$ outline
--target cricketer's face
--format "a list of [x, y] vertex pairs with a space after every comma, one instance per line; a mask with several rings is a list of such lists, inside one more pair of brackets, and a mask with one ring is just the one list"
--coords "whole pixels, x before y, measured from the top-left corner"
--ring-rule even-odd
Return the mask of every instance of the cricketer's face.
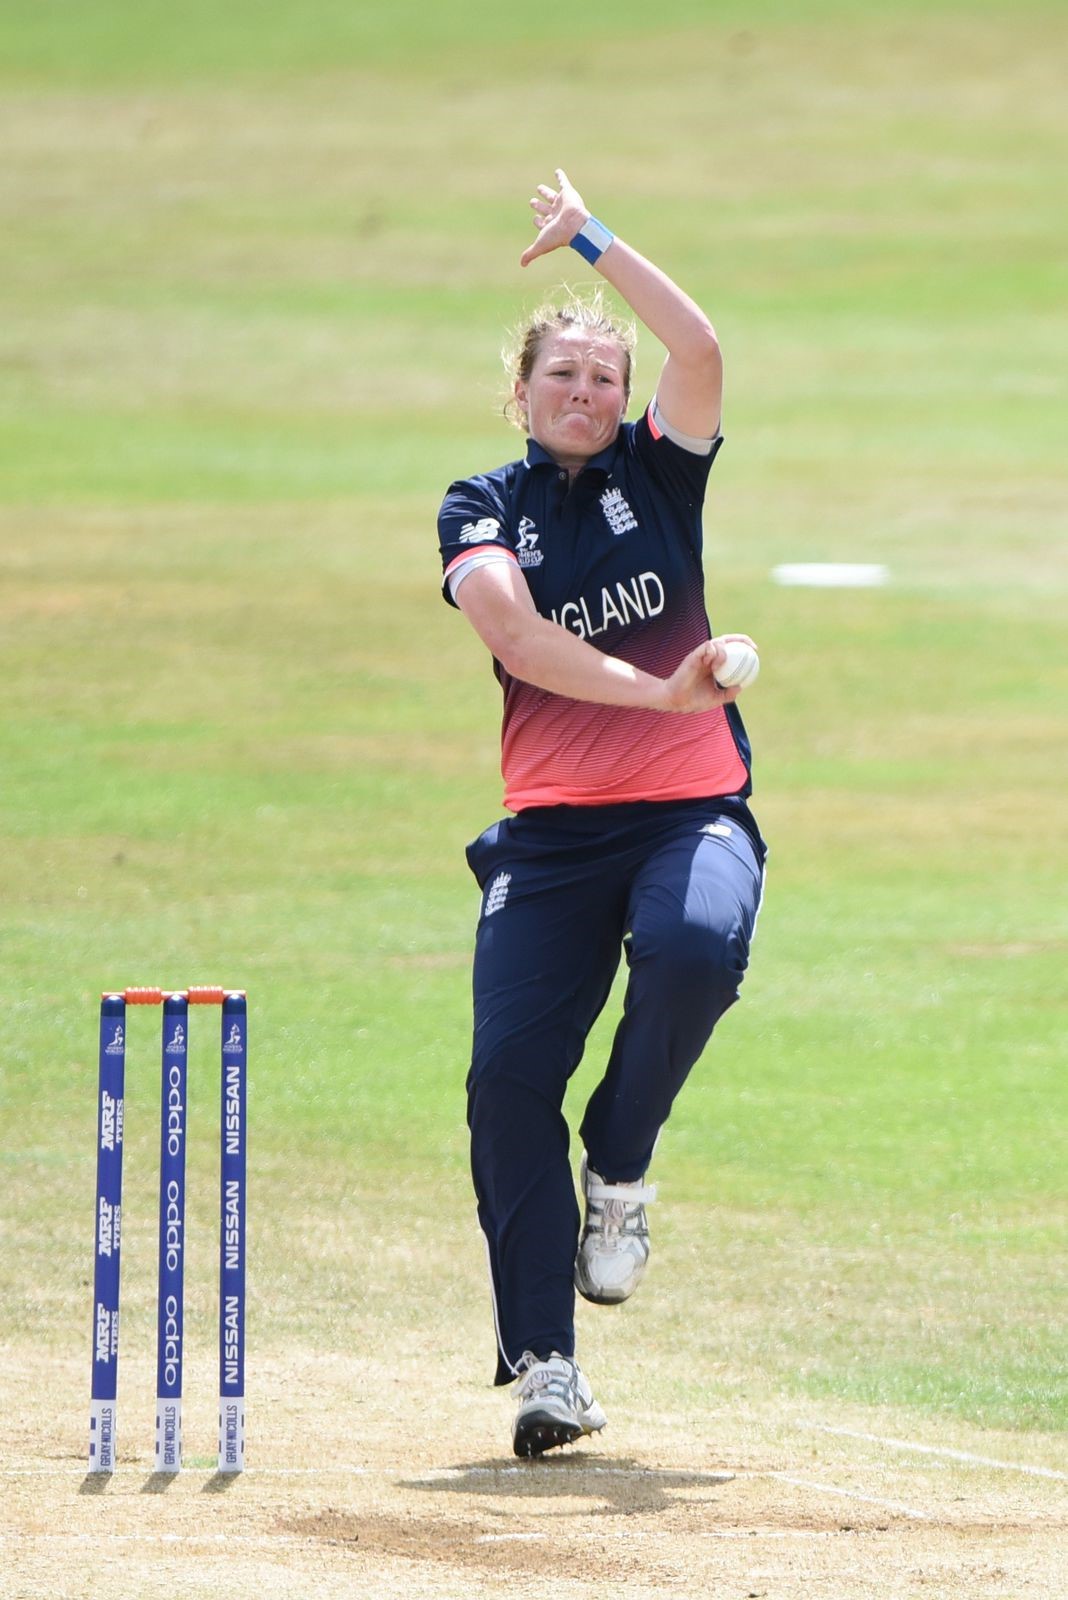
[[578, 467], [609, 445], [615, 437], [626, 411], [625, 356], [617, 342], [610, 338], [592, 337], [588, 331], [569, 327], [545, 336], [528, 380], [516, 379], [515, 396], [530, 435], [563, 467]]

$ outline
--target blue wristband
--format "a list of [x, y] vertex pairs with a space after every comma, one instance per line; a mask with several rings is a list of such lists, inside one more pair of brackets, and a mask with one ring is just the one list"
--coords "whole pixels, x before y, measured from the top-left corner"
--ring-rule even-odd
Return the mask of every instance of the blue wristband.
[[582, 227], [570, 241], [570, 247], [578, 252], [590, 265], [595, 265], [604, 252], [614, 240], [615, 235], [597, 219], [590, 215]]

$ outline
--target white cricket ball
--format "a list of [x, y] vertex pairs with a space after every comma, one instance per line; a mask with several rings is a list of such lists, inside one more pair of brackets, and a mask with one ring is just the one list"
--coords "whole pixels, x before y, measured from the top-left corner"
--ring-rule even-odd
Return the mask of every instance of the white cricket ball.
[[745, 688], [755, 681], [759, 673], [760, 664], [757, 652], [751, 645], [738, 641], [727, 641], [725, 645], [726, 661], [714, 671], [715, 682], [722, 688], [737, 686]]

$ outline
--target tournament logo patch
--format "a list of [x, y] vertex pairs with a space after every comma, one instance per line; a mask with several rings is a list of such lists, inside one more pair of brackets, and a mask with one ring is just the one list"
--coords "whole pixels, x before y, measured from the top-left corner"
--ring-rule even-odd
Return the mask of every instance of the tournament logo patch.
[[519, 538], [516, 548], [516, 554], [519, 565], [526, 568], [540, 566], [544, 560], [544, 552], [536, 548], [539, 535], [532, 520], [525, 516], [520, 519], [519, 530]]

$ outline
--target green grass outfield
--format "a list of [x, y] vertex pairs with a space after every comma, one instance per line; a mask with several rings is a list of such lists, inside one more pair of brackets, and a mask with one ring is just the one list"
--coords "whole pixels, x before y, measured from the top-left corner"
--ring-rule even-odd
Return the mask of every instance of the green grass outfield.
[[[1068, 305], [1063, 4], [696, 3], [506, 6], [199, 3], [53, 2], [3, 13], [0, 198], [0, 1287], [8, 1339], [38, 1364], [88, 1346], [96, 1000], [106, 985], [222, 981], [251, 991], [253, 1382], [256, 1350], [398, 1348], [421, 1360], [475, 1339], [489, 1377], [492, 1338], [466, 1174], [463, 1098], [474, 896], [462, 845], [499, 812], [496, 691], [482, 647], [439, 599], [433, 515], [447, 481], [520, 452], [498, 412], [505, 330], [578, 262], [555, 257], [520, 274], [530, 187], [563, 163], [597, 212], [677, 276], [714, 316], [727, 357], [726, 445], [712, 477], [707, 518], [712, 621], [759, 639], [764, 673], [743, 704], [756, 747], [756, 808], [772, 848], [768, 897], [745, 993], [690, 1082], [660, 1147], [657, 1273], [615, 1324], [688, 1405], [775, 1394], [898, 1408], [925, 1423], [1052, 1433], [1065, 1425], [1065, 669]], [[131, 1014], [125, 1326], [147, 1353], [152, 1277], [157, 1022]], [[200, 1015], [193, 1022], [193, 1268], [208, 1270], [209, 1172], [214, 1059]], [[776, 562], [826, 559], [886, 562], [893, 582], [872, 593], [780, 589], [768, 577]], [[576, 1082], [575, 1109], [604, 1056], [604, 1020]], [[639, 350], [638, 396], [648, 396], [659, 361], [648, 336]], [[192, 1338], [208, 1338], [210, 1307], [191, 1296]], [[582, 1334], [596, 1374], [599, 1323], [584, 1314]], [[380, 1245], [369, 1282], [363, 1239]]]

